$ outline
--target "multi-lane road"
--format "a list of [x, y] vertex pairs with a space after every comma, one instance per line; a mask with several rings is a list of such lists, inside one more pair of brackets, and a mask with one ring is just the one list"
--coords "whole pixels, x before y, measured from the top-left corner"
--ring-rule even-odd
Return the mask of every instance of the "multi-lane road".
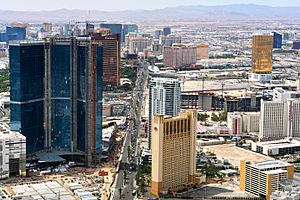
[[140, 126], [141, 120], [141, 113], [143, 97], [145, 85], [148, 77], [148, 73], [147, 69], [148, 65], [147, 63], [142, 63], [137, 69], [137, 75], [136, 86], [133, 92], [132, 97], [132, 105], [128, 114], [130, 119], [127, 131], [122, 149], [121, 157], [121, 161], [119, 166], [119, 170], [115, 182], [115, 188], [113, 196], [113, 200], [124, 199], [128, 200], [136, 198], [133, 193], [136, 189], [135, 182], [135, 178], [136, 174], [138, 157], [137, 149], [137, 139], [139, 135]]

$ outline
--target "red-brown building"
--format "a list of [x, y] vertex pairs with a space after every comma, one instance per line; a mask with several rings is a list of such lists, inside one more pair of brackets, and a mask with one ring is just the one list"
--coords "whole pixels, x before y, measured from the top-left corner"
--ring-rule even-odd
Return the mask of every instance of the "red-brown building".
[[119, 86], [120, 84], [120, 35], [118, 34], [110, 35], [98, 33], [94, 33], [92, 36], [94, 40], [98, 41], [102, 44], [103, 48], [103, 86]]

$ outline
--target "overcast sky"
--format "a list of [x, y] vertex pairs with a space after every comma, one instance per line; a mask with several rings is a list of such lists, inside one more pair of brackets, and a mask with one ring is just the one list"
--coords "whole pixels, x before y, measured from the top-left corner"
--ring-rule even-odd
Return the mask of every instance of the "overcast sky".
[[4, 10], [51, 10], [64, 8], [73, 9], [103, 10], [108, 11], [122, 10], [129, 9], [153, 9], [169, 7], [183, 5], [221, 5], [237, 3], [251, 3], [264, 5], [277, 6], [300, 6], [300, 0], [287, 0], [289, 1], [281, 0], [46, 0], [0, 0], [1, 5], [0, 9]]

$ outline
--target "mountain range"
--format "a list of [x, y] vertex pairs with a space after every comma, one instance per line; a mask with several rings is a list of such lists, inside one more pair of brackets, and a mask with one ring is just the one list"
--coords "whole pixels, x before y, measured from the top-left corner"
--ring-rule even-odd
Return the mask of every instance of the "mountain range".
[[146, 21], [150, 22], [161, 21], [178, 21], [182, 20], [199, 21], [204, 21], [242, 20], [274, 19], [283, 19], [296, 20], [300, 19], [300, 7], [274, 7], [251, 4], [232, 4], [234, 5], [214, 6], [185, 6], [171, 7], [153, 10], [135, 10], [113, 11], [89, 10], [81, 10], [77, 9], [73, 10], [68, 9], [64, 9], [48, 11], [22, 11], [0, 10], [0, 22], [42, 22], [47, 21], [64, 22], [68, 22], [72, 20], [104, 20], [132, 21], [139, 22]]

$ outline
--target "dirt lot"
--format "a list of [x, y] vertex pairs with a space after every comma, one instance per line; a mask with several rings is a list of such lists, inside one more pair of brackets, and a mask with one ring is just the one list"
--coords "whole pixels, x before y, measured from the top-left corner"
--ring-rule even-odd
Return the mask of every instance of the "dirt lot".
[[218, 159], [225, 159], [229, 161], [233, 166], [238, 167], [240, 166], [240, 161], [245, 160], [252, 162], [260, 162], [268, 160], [274, 160], [273, 158], [263, 155], [237, 147], [233, 144], [226, 144], [222, 145], [207, 146], [203, 147], [204, 152], [209, 151], [215, 153]]

